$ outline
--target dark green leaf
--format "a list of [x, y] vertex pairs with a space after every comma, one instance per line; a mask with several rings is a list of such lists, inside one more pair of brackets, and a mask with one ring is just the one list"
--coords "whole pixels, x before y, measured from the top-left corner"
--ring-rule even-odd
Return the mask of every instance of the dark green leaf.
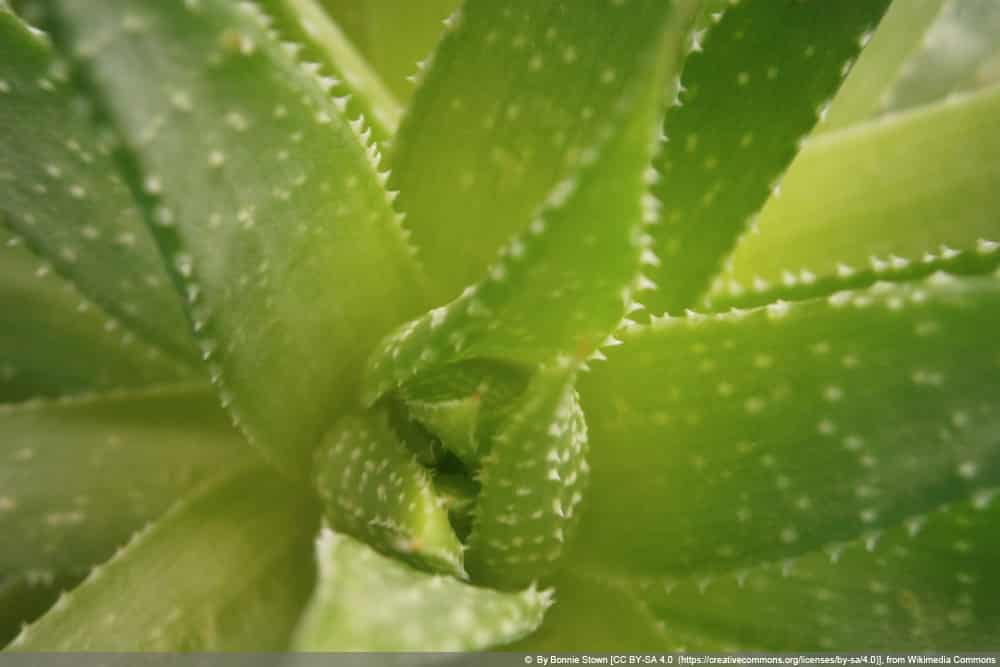
[[155, 382], [173, 381], [191, 376], [191, 368], [147, 343], [80, 293], [74, 286], [53, 272], [52, 266], [29, 252], [0, 225], [0, 308], [5, 314], [0, 331], [0, 403], [15, 402], [43, 396], [63, 396], [87, 391], [139, 386]]
[[800, 139], [811, 130], [888, 4], [888, 0], [849, 0], [833, 3], [823, 0], [743, 0], [730, 6], [704, 36], [695, 34], [695, 51], [687, 61], [677, 103], [667, 114], [663, 128], [669, 140], [656, 164], [663, 175], [655, 191], [663, 203], [662, 223], [651, 230], [662, 265], [652, 277], [660, 288], [642, 299], [654, 313], [690, 308], [704, 292], [738, 237], [769, 196], [780, 189], [780, 177], [796, 153]]
[[272, 21], [251, 2], [234, 3], [221, 1], [135, 3], [128, 0], [56, 0], [75, 53], [89, 67], [139, 161], [146, 191], [160, 200], [153, 229], [177, 280], [185, 284], [190, 316], [223, 399], [249, 439], [283, 470], [304, 474], [309, 453], [338, 412], [349, 406], [366, 352], [379, 336], [422, 309], [419, 274], [382, 184], [377, 146], [363, 146], [364, 125], [350, 125], [326, 90], [330, 85], [270, 32]]
[[16, 237], [111, 315], [142, 336], [189, 360], [197, 357], [180, 304], [132, 195], [119, 173], [114, 135], [95, 126], [87, 100], [70, 79], [69, 66], [55, 55], [47, 36], [21, 22], [9, 9], [0, 8], [0, 224], [7, 225]]

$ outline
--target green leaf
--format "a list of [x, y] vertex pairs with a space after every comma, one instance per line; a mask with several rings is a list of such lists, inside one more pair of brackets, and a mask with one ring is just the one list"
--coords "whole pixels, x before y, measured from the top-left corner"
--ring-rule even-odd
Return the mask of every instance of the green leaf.
[[16, 237], [111, 315], [153, 343], [187, 360], [197, 358], [179, 300], [172, 288], [159, 255], [128, 188], [119, 173], [115, 135], [96, 126], [88, 102], [70, 76], [68, 65], [54, 54], [47, 36], [21, 22], [9, 9], [0, 8], [0, 224], [7, 226]]
[[[660, 92], [679, 64], [677, 48], [694, 14], [694, 2], [638, 0], [627, 5], [526, 0], [505, 4], [481, 0], [466, 2], [442, 41], [395, 139], [390, 188], [401, 191], [399, 202], [431, 278], [437, 303], [453, 300], [463, 288], [489, 276], [487, 269], [499, 249], [517, 234], [527, 233], [532, 220], [550, 215], [573, 223], [548, 223], [550, 241], [534, 240], [534, 245], [553, 244], [577, 231], [564, 262], [584, 262], [597, 252], [580, 248], [585, 238], [623, 231], [631, 225], [632, 207], [638, 204], [632, 164], [614, 181], [588, 192], [587, 180], [599, 179], [604, 167], [581, 173], [615, 132], [634, 140], [636, 129], [621, 130], [629, 106]], [[623, 222], [599, 224], [613, 207]], [[597, 190], [614, 194], [616, 200], [595, 202]], [[608, 164], [625, 156], [608, 147]], [[586, 202], [595, 206], [593, 216], [580, 214]], [[606, 269], [612, 260], [597, 257], [597, 266]], [[504, 291], [522, 284], [501, 280]]]
[[294, 649], [306, 651], [472, 651], [501, 646], [522, 637], [537, 627], [550, 603], [550, 593], [531, 588], [519, 593], [506, 593], [472, 586], [447, 577], [425, 573], [383, 556], [350, 538], [324, 528], [317, 543], [319, 583], [296, 634]]
[[4, 646], [16, 637], [23, 625], [33, 621], [42, 615], [57, 599], [61, 591], [76, 584], [78, 579], [74, 577], [57, 581], [53, 578], [39, 576], [33, 572], [32, 576], [21, 576], [0, 578], [0, 646]]
[[663, 203], [662, 223], [651, 230], [662, 265], [652, 277], [660, 288], [642, 299], [654, 313], [688, 308], [703, 294], [739, 235], [771, 194], [779, 189], [780, 177], [796, 153], [800, 139], [813, 128], [862, 45], [868, 40], [889, 0], [854, 0], [832, 3], [822, 0], [744, 0], [728, 8], [705, 36], [695, 35], [695, 50], [684, 68], [683, 89], [663, 122], [668, 141], [656, 164], [663, 176], [654, 192]]
[[995, 120], [1000, 112], [1000, 86], [976, 94], [875, 121], [811, 140], [788, 174], [782, 198], [770, 201], [761, 214], [759, 226], [741, 240], [709, 299], [717, 308], [730, 303], [745, 305], [780, 298], [801, 298], [884, 280], [911, 279], [941, 269], [968, 274], [993, 270], [1000, 260], [1000, 208], [993, 203], [1000, 184], [1000, 132], [995, 131]]
[[463, 548], [449, 522], [448, 511], [443, 499], [435, 489], [430, 475], [400, 441], [383, 411], [372, 414], [344, 417], [325, 436], [316, 456], [315, 485], [325, 504], [327, 518], [336, 529], [361, 539], [378, 548], [464, 578]]
[[459, 0], [423, 0], [416, 2], [405, 0], [367, 0], [361, 4], [355, 0], [319, 0], [367, 58], [399, 100], [407, 101], [414, 92], [415, 75], [426, 63], [418, 62], [432, 56], [432, 51], [443, 31], [442, 25], [460, 4]]
[[150, 345], [79, 293], [73, 285], [54, 273], [50, 264], [36, 258], [0, 225], [0, 311], [15, 314], [0, 327], [0, 403], [15, 402], [37, 397], [70, 395], [86, 391], [146, 385], [155, 382], [170, 382], [191, 376], [190, 367], [165, 354], [160, 348]]
[[538, 630], [528, 637], [504, 649], [512, 652], [543, 653], [650, 653], [663, 651], [762, 652], [758, 646], [714, 637], [703, 629], [686, 626], [672, 619], [666, 620], [632, 588], [615, 584], [579, 573], [565, 572], [555, 581], [556, 601]]
[[924, 282], [896, 285], [882, 282], [871, 289], [724, 315], [661, 319], [631, 335], [609, 363], [582, 377], [579, 387], [590, 430], [592, 481], [574, 557], [614, 572], [712, 572], [806, 552], [827, 543], [870, 533], [997, 483], [1000, 473], [996, 434], [1000, 424], [1000, 356], [994, 343], [1000, 309], [1000, 278], [992, 277], [961, 279], [939, 273]]
[[[647, 49], [635, 68], [639, 71], [609, 114], [601, 131], [603, 141], [585, 150], [575, 171], [555, 186], [525, 232], [514, 236], [502, 249], [482, 280], [466, 289], [457, 299], [403, 326], [382, 342], [369, 361], [363, 400], [369, 403], [423, 375], [468, 361], [495, 360], [529, 368], [558, 359], [562, 367], [590, 358], [602, 345], [615, 344], [611, 334], [620, 326], [633, 324], [623, 317], [638, 308], [632, 295], [649, 285], [638, 271], [643, 264], [657, 261], [648, 248], [651, 239], [642, 231], [656, 219], [656, 203], [646, 197], [648, 169], [655, 145], [654, 133], [662, 111], [662, 83], [678, 65], [685, 27], [693, 12], [683, 4], [670, 11], [662, 9], [645, 19], [659, 21], [659, 32], [647, 35], [650, 44], [632, 44]], [[513, 125], [506, 134], [531, 133], [533, 125]], [[620, 20], [621, 8], [607, 5], [608, 20]], [[524, 104], [540, 102], [529, 87]], [[615, 80], [603, 83], [614, 90]], [[411, 390], [408, 400], [420, 399]]]
[[0, 533], [11, 537], [0, 552], [0, 576], [28, 573], [44, 578], [84, 572], [126, 541], [133, 531], [160, 514], [180, 495], [209, 477], [254, 459], [217, 405], [208, 388], [199, 384], [93, 395], [55, 401], [37, 401], [0, 408]]
[[315, 526], [313, 508], [296, 490], [269, 474], [260, 471], [238, 475], [179, 501], [161, 520], [135, 538], [107, 564], [93, 570], [81, 586], [63, 598], [44, 616], [28, 628], [7, 648], [18, 651], [272, 651], [284, 649], [312, 581], [307, 545]]
[[309, 454], [332, 421], [353, 399], [357, 377], [370, 345], [393, 326], [422, 310], [419, 273], [382, 184], [377, 146], [363, 146], [364, 124], [349, 124], [327, 91], [328, 84], [269, 31], [272, 21], [251, 2], [233, 3], [220, 1], [141, 3], [113, 0], [95, 5], [88, 0], [56, 1], [72, 39], [72, 51], [87, 64], [137, 156], [147, 191], [161, 200], [155, 234], [177, 280], [185, 284], [191, 318], [223, 400], [251, 442], [282, 470], [304, 476]]
[[[770, 651], [830, 651], [849, 644], [859, 650], [922, 652], [951, 651], [970, 652], [995, 650], [1000, 626], [1000, 582], [994, 565], [1000, 555], [1000, 539], [996, 529], [1000, 515], [1000, 505], [994, 499], [1000, 489], [992, 488], [944, 507], [924, 519], [909, 521], [888, 531], [881, 538], [857, 540], [781, 562], [769, 563], [714, 579], [694, 578], [679, 580], [618, 580], [614, 586], [636, 593], [668, 627], [687, 624], [706, 628], [737, 643], [751, 642], [765, 645]], [[691, 645], [689, 650], [712, 650], [712, 646]]]
[[866, 121], [883, 112], [885, 103], [884, 96], [898, 77], [900, 69], [912, 53], [918, 49], [927, 29], [938, 15], [947, 0], [900, 0], [892, 2], [868, 45], [864, 49], [831, 104], [828, 115], [817, 130], [826, 132], [847, 127], [856, 123]]
[[343, 113], [350, 119], [361, 117], [372, 133], [372, 140], [381, 145], [391, 137], [399, 122], [401, 110], [398, 102], [336, 24], [330, 20], [320, 3], [315, 0], [257, 0], [258, 4], [274, 21], [274, 27], [283, 39], [291, 40], [292, 48], [297, 49], [299, 60], [315, 63], [316, 73], [328, 77], [329, 93], [336, 98], [343, 99], [346, 107]]
[[587, 428], [575, 388], [575, 369], [556, 365], [538, 370], [524, 393], [512, 407], [509, 417], [492, 437], [489, 450], [477, 475], [481, 488], [475, 507], [473, 528], [468, 540], [468, 568], [474, 579], [497, 587], [511, 589], [521, 588], [547, 575], [555, 568], [578, 524], [578, 507], [586, 492], [589, 475], [587, 460]]
[[900, 76], [891, 89], [887, 91], [884, 106], [887, 111], [895, 111], [923, 105], [959, 92], [973, 90], [1000, 82], [1000, 41], [996, 38], [1000, 30], [1000, 6], [993, 0], [950, 0], [943, 7], [939, 15], [928, 30], [920, 47], [910, 57], [901, 69]]

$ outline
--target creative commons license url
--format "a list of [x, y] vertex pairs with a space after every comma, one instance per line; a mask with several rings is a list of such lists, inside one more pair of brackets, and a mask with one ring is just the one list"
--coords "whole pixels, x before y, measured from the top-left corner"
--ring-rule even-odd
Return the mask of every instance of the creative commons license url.
[[898, 665], [914, 666], [927, 665], [998, 665], [1000, 658], [994, 655], [918, 655], [880, 654], [768, 655], [763, 654], [743, 655], [642, 654], [560, 655], [526, 655], [523, 659], [525, 664], [543, 667], [553, 667], [557, 665], [592, 665], [639, 666], [675, 665], [679, 666], [708, 665], [788, 665], [795, 667], [806, 665], [833, 665], [841, 667], [886, 667]]

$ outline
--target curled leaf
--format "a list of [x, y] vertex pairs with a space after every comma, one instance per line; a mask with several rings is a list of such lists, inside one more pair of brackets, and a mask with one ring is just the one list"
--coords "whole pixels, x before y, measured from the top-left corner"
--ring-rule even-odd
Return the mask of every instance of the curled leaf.
[[464, 578], [462, 546], [450, 524], [447, 507], [432, 482], [431, 475], [402, 444], [390, 424], [387, 415], [380, 411], [368, 415], [343, 417], [325, 437], [316, 455], [315, 485], [326, 505], [328, 519], [334, 528], [363, 540], [382, 550], [412, 559]]
[[484, 650], [502, 646], [529, 633], [538, 626], [551, 602], [551, 593], [530, 588], [516, 594], [475, 587], [444, 576], [425, 573], [379, 554], [363, 544], [324, 528], [317, 543], [318, 585], [297, 631], [293, 647], [306, 651], [431, 651], [446, 652]]

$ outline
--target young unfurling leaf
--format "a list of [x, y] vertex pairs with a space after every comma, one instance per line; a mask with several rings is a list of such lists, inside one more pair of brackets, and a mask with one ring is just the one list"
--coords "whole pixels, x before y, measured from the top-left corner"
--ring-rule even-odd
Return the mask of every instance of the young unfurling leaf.
[[554, 569], [568, 542], [574, 535], [579, 516], [578, 507], [586, 493], [589, 474], [587, 458], [587, 428], [576, 391], [574, 369], [556, 366], [540, 369], [491, 440], [489, 451], [478, 474], [481, 490], [475, 504], [473, 528], [469, 538], [469, 571], [476, 579], [503, 588], [520, 588], [547, 575]]
[[365, 541], [384, 551], [402, 556], [464, 578], [463, 548], [449, 522], [448, 511], [443, 498], [434, 487], [431, 475], [400, 440], [383, 411], [371, 415], [343, 417], [326, 435], [316, 455], [316, 487], [326, 506], [326, 516], [335, 528]]

